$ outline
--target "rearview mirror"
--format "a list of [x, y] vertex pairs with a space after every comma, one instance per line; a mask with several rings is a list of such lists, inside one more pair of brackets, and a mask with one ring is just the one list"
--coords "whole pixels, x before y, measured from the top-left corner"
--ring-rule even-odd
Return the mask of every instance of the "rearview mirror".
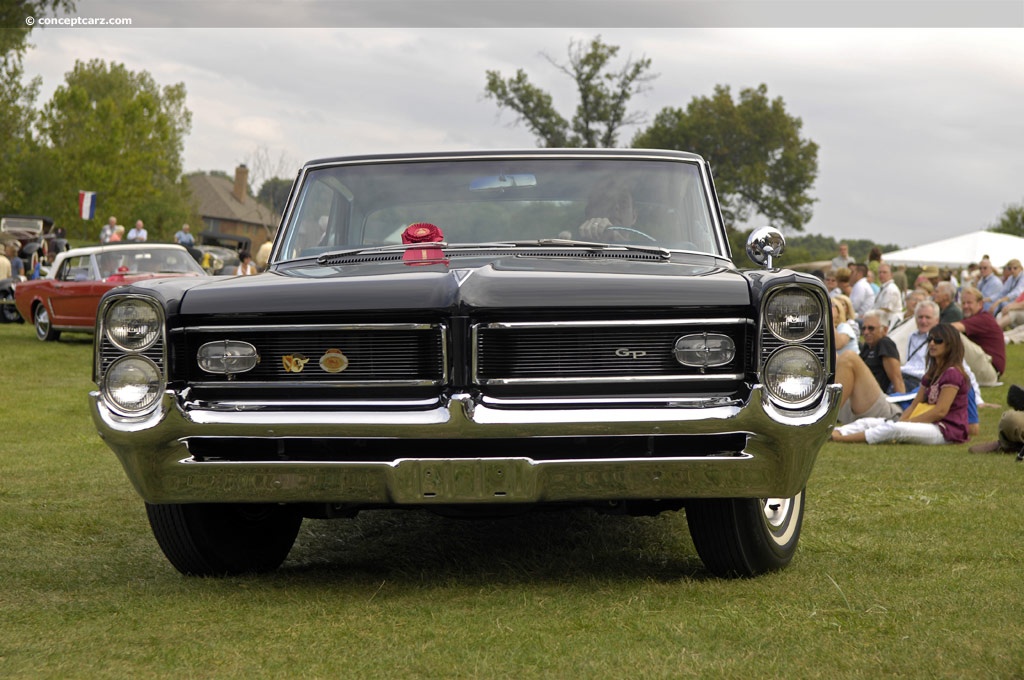
[[503, 175], [479, 177], [473, 180], [470, 185], [470, 191], [476, 191], [529, 187], [535, 187], [537, 184], [536, 177], [532, 174], [501, 174]]

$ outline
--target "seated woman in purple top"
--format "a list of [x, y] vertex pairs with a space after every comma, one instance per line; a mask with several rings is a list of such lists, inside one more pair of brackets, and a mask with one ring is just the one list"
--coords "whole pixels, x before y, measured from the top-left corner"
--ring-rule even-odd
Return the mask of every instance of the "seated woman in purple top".
[[[833, 441], [843, 442], [940, 444], [965, 442], [968, 437], [968, 402], [969, 382], [962, 369], [964, 351], [959, 332], [948, 324], [939, 324], [929, 331], [927, 369], [916, 396], [897, 422], [879, 418], [863, 418], [835, 429], [832, 434]], [[917, 408], [921, 405], [928, 405], [927, 410]]]

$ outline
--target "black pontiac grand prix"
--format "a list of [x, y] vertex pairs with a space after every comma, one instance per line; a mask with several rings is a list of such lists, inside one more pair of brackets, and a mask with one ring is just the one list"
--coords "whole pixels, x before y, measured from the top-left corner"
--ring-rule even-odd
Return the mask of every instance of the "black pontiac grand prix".
[[732, 260], [708, 166], [698, 155], [652, 150], [530, 150], [346, 157], [309, 162], [298, 173], [265, 274], [227, 279], [163, 279], [120, 288], [105, 295], [98, 311], [92, 411], [96, 425], [145, 502], [154, 535], [170, 562], [185, 574], [212, 575], [276, 569], [287, 556], [304, 517], [343, 517], [368, 508], [426, 508], [472, 515], [576, 504], [639, 514], [684, 509], [696, 549], [712, 574], [745, 577], [784, 567], [793, 557], [801, 530], [807, 482], [818, 452], [834, 424], [839, 403], [827, 292], [817, 279], [773, 266], [784, 240], [773, 228], [755, 230], [746, 250], [760, 268], [739, 270]]

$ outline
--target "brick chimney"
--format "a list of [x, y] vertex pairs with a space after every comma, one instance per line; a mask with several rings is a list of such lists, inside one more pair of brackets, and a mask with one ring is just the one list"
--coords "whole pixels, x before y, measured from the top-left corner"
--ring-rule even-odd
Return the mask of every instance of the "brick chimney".
[[241, 164], [236, 168], [233, 191], [233, 195], [240, 203], [244, 203], [248, 195], [248, 169], [245, 164]]

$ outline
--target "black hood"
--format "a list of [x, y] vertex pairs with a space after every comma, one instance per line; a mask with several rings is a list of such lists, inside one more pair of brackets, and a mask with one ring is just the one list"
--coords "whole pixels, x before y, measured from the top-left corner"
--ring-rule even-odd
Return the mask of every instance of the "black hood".
[[183, 290], [179, 311], [187, 315], [309, 313], [405, 310], [451, 312], [496, 309], [526, 309], [616, 307], [634, 309], [651, 308], [743, 306], [751, 303], [748, 280], [736, 270], [721, 266], [721, 261], [708, 258], [702, 263], [616, 259], [570, 259], [510, 256], [496, 259], [462, 259], [457, 263], [416, 266], [398, 262], [295, 267], [251, 277], [217, 279]]

